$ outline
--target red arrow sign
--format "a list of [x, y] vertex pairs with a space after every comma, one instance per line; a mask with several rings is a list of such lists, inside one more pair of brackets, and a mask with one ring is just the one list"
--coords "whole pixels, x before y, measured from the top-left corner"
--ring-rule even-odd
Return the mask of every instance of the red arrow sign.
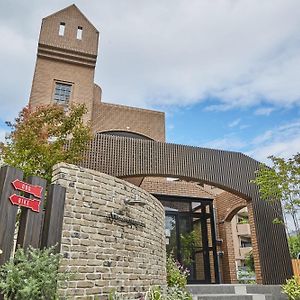
[[12, 184], [16, 190], [22, 191], [33, 195], [36, 197], [41, 198], [42, 191], [43, 187], [35, 185], [32, 185], [22, 181], [18, 179], [17, 179], [13, 181]]
[[12, 204], [28, 208], [35, 212], [40, 212], [40, 205], [41, 201], [37, 199], [31, 199], [16, 195], [17, 194], [14, 194], [9, 197], [9, 198]]

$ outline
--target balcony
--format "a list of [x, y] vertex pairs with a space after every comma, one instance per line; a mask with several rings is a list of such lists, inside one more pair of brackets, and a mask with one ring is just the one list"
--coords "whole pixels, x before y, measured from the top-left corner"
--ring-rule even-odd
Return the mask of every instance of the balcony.
[[237, 234], [240, 236], [251, 237], [250, 226], [249, 224], [237, 224]]
[[245, 259], [246, 255], [252, 250], [252, 247], [241, 247], [240, 249], [239, 247], [240, 253], [240, 257], [241, 259]]

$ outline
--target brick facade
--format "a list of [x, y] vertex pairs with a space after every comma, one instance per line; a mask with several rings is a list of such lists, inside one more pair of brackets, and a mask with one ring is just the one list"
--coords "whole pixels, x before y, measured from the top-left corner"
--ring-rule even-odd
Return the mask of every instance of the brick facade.
[[[33, 107], [54, 103], [53, 98], [55, 83], [60, 82], [72, 84], [70, 103], [85, 103], [88, 109], [85, 120], [90, 121], [95, 137], [87, 153], [87, 160], [82, 165], [117, 177], [131, 178], [138, 184], [153, 194], [157, 193], [191, 197], [210, 198], [214, 196], [217, 209], [220, 236], [223, 240], [222, 248], [224, 252], [223, 267], [223, 277], [226, 282], [236, 282], [235, 265], [233, 269], [231, 236], [229, 222], [235, 212], [244, 206], [248, 207], [256, 272], [258, 282], [269, 283], [281, 283], [292, 273], [284, 228], [274, 227], [272, 209], [259, 199], [257, 187], [250, 187], [249, 182], [259, 166], [258, 162], [240, 153], [170, 144], [165, 143], [165, 113], [100, 102], [102, 91], [100, 87], [94, 83], [94, 75], [97, 58], [99, 33], [74, 4], [43, 19], [40, 36], [35, 70], [29, 104]], [[158, 181], [143, 177], [148, 176], [170, 176], [188, 179], [217, 186], [246, 197], [248, 202], [230, 193], [216, 194], [191, 183]], [[155, 141], [122, 138], [95, 134], [110, 131], [126, 131], [144, 136]], [[70, 211], [70, 221], [78, 222], [76, 215], [84, 219], [84, 215], [80, 215], [80, 207], [78, 212]], [[277, 260], [278, 272], [268, 272], [275, 256]], [[83, 30], [82, 39], [78, 40], [75, 35], [79, 25]], [[65, 25], [65, 32], [63, 36], [58, 35], [59, 27], [62, 21]], [[80, 197], [70, 192], [70, 208], [73, 204], [71, 197], [84, 202]], [[269, 250], [270, 246], [265, 247], [265, 236], [268, 232], [268, 245], [272, 245], [272, 254]], [[76, 170], [76, 180], [80, 186], [85, 179], [78, 179]], [[258, 248], [264, 258], [260, 261]], [[85, 207], [81, 213], [87, 212]], [[66, 235], [66, 239], [74, 240]], [[60, 180], [67, 183], [67, 179]]]
[[[161, 112], [118, 105], [105, 103], [101, 103], [101, 98], [102, 92], [100, 87], [94, 83], [94, 78], [98, 49], [99, 32], [95, 28], [80, 11], [74, 4], [66, 8], [43, 19], [39, 40], [37, 58], [29, 103], [31, 107], [36, 107], [42, 105], [49, 105], [54, 103], [54, 91], [56, 82], [66, 83], [72, 85], [72, 91], [69, 103], [84, 103], [88, 110], [84, 120], [91, 122], [93, 133], [99, 132], [118, 131], [127, 131], [139, 134], [154, 140], [165, 142], [165, 114]], [[82, 29], [82, 40], [76, 39], [76, 32], [79, 25]], [[62, 22], [65, 24], [65, 31], [63, 36], [59, 36], [59, 27]]]
[[127, 132], [131, 132], [139, 134], [151, 139], [158, 141], [165, 142], [165, 116], [163, 112], [161, 112], [131, 107], [120, 105], [105, 103], [96, 103], [94, 106], [92, 122], [92, 128], [93, 132], [123, 131]]
[[[143, 190], [127, 182], [99, 172], [61, 163], [55, 166], [53, 176], [54, 182], [66, 187], [66, 198], [62, 237], [61, 252], [64, 258], [62, 263], [64, 268], [75, 274], [61, 292], [62, 296], [74, 299], [107, 299], [107, 294], [114, 289], [123, 295], [125, 299], [135, 299], [140, 295], [144, 295], [151, 285], [166, 285], [166, 274], [165, 265], [166, 261], [164, 223], [164, 208], [158, 200]], [[118, 221], [112, 221], [107, 218], [113, 212], [144, 223], [146, 227], [131, 225]], [[128, 199], [133, 201], [137, 199], [145, 204], [144, 206], [130, 206], [123, 203]]]
[[235, 256], [232, 233], [231, 221], [234, 215], [242, 208], [247, 207], [249, 215], [249, 221], [251, 233], [251, 239], [253, 250], [256, 278], [257, 284], [262, 282], [261, 270], [258, 250], [255, 225], [254, 223], [252, 203], [233, 194], [226, 192], [224, 192], [216, 196], [215, 200], [215, 204], [217, 211], [217, 219], [219, 235], [223, 242], [221, 248], [224, 253], [222, 260], [222, 274], [224, 283], [237, 283], [237, 278], [235, 260]]

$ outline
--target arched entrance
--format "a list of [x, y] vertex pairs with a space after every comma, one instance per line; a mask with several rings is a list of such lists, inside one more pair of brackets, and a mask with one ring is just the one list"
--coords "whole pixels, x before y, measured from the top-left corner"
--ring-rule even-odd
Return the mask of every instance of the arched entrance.
[[250, 183], [259, 167], [259, 162], [241, 153], [171, 144], [159, 142], [97, 134], [91, 143], [90, 148], [86, 153], [86, 161], [82, 163], [82, 166], [93, 169], [118, 177], [135, 177], [153, 176], [176, 177], [211, 184], [251, 202], [253, 217], [253, 225], [255, 229], [257, 240], [253, 247], [257, 247], [257, 253], [255, 261], [261, 275], [260, 283], [269, 284], [282, 284], [286, 278], [292, 276], [292, 269], [284, 226], [273, 224], [273, 219], [277, 217], [275, 209], [269, 204], [259, 198], [259, 193], [256, 185]]

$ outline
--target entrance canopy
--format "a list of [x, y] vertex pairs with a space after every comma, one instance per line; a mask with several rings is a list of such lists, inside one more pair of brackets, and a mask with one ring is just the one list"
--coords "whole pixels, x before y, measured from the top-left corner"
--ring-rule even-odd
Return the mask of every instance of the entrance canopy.
[[255, 178], [255, 173], [259, 167], [259, 162], [241, 153], [158, 142], [150, 140], [138, 139], [97, 134], [91, 143], [86, 155], [86, 159], [81, 165], [88, 168], [96, 170], [118, 177], [141, 177], [145, 176], [174, 177], [206, 183], [223, 189], [252, 202], [257, 239], [258, 257], [261, 270], [256, 270], [257, 272], [261, 271], [262, 283], [267, 284], [282, 284], [287, 278], [292, 276], [292, 271], [290, 258], [284, 226], [273, 223], [276, 209], [269, 204], [259, 198], [259, 192], [257, 186], [249, 181]]

